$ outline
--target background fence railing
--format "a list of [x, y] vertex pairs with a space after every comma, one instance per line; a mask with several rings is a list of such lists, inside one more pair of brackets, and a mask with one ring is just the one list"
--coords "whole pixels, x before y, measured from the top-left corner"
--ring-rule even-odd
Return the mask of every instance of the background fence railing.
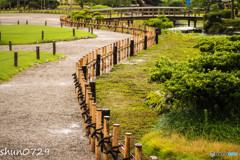
[[[82, 57], [76, 64], [76, 73], [73, 74], [74, 77], [76, 96], [82, 112], [82, 117], [84, 121], [84, 126], [86, 129], [86, 134], [89, 138], [91, 152], [95, 152], [96, 160], [109, 160], [111, 156], [115, 160], [119, 159], [119, 154], [121, 154], [124, 160], [142, 160], [142, 144], [135, 144], [135, 155], [131, 154], [131, 133], [125, 133], [125, 143], [123, 144], [119, 142], [120, 124], [113, 124], [113, 133], [110, 133], [110, 109], [97, 109], [96, 100], [96, 92], [95, 87], [96, 83], [93, 81], [97, 76], [111, 71], [109, 70], [116, 64], [120, 63], [126, 59], [148, 48], [158, 42], [158, 31], [151, 27], [146, 26], [114, 22], [107, 22], [103, 21], [99, 22], [95, 21], [91, 21], [75, 20], [67, 18], [67, 16], [61, 16], [61, 23], [68, 26], [77, 27], [86, 27], [90, 30], [95, 29], [106, 29], [112, 31], [132, 34], [133, 37], [121, 40], [109, 45], [103, 47], [89, 53]], [[153, 160], [157, 159], [154, 155], [148, 159]]]

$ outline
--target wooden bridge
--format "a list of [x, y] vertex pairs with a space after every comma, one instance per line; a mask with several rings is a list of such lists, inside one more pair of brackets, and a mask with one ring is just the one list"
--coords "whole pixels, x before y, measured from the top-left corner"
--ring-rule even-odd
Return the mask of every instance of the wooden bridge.
[[203, 20], [203, 16], [200, 15], [201, 11], [204, 9], [194, 8], [190, 10], [185, 7], [125, 7], [123, 8], [118, 8], [98, 9], [92, 10], [92, 12], [99, 12], [103, 15], [105, 15], [105, 20], [108, 21], [129, 21], [133, 23], [134, 20], [144, 20], [152, 18], [156, 18], [159, 15], [164, 15], [172, 21], [173, 21], [175, 26], [176, 19], [177, 20], [188, 20], [188, 26], [190, 26], [190, 21], [194, 21], [194, 27], [196, 27], [197, 20]]

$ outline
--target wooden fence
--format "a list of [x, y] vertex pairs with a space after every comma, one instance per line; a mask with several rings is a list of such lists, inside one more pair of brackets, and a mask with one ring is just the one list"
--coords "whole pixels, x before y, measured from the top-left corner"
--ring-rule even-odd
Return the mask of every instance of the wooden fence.
[[[133, 34], [134, 36], [103, 47], [89, 53], [81, 58], [76, 64], [76, 73], [73, 73], [75, 85], [76, 97], [79, 103], [82, 113], [82, 117], [85, 123], [84, 126], [86, 129], [86, 135], [89, 136], [89, 141], [91, 145], [90, 150], [95, 153], [96, 160], [109, 160], [111, 156], [115, 160], [119, 159], [119, 154], [123, 155], [123, 160], [142, 160], [142, 144], [135, 144], [135, 155], [131, 154], [131, 133], [125, 133], [125, 143], [123, 144], [119, 142], [120, 124], [113, 124], [113, 134], [110, 133], [110, 110], [106, 109], [97, 109], [96, 100], [95, 82], [93, 80], [98, 76], [109, 71], [115, 64], [119, 63], [128, 58], [149, 47], [154, 45], [157, 40], [158, 34], [153, 27], [133, 25], [131, 23], [129, 27], [126, 23], [103, 22], [92, 21], [86, 22], [87, 21], [69, 19], [64, 15], [61, 19], [61, 23], [68, 26], [77, 27], [88, 27], [89, 30], [96, 29], [107, 29], [112, 31]], [[152, 156], [148, 160], [156, 160], [156, 156]]]

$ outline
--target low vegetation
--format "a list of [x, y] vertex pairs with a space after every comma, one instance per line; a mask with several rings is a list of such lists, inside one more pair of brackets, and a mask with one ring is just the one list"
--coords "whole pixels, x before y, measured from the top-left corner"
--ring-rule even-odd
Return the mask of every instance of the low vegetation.
[[60, 54], [53, 55], [52, 53], [48, 52], [40, 52], [40, 59], [36, 59], [36, 54], [35, 52], [23, 51], [19, 51], [18, 54], [18, 67], [15, 67], [14, 64], [14, 52], [12, 51], [0, 51], [0, 69], [1, 67], [0, 74], [0, 83], [4, 82], [2, 81], [7, 81], [12, 77], [17, 74], [27, 69], [32, 66], [42, 63], [44, 63], [57, 60], [65, 57], [64, 55]]
[[[218, 55], [219, 51], [214, 50], [221, 48], [221, 52], [225, 53], [230, 48], [235, 51], [234, 46], [239, 46], [234, 44], [238, 42], [238, 36], [227, 38], [223, 37], [211, 39], [201, 39], [193, 34], [183, 35], [179, 32], [175, 33], [171, 32], [170, 33], [159, 36], [159, 44], [148, 49], [131, 58], [126, 64], [119, 64], [112, 69], [111, 73], [101, 76], [97, 80], [97, 102], [99, 107], [111, 109], [111, 124], [118, 123], [121, 125], [121, 141], [125, 132], [132, 132], [134, 140], [132, 144], [139, 142], [143, 144], [144, 159], [152, 155], [156, 155], [160, 159], [212, 159], [209, 152], [240, 152], [239, 125], [239, 113], [236, 106], [229, 108], [222, 112], [214, 112], [219, 108], [212, 104], [218, 100], [203, 99], [205, 94], [193, 96], [188, 94], [193, 92], [198, 86], [193, 86], [187, 89], [183, 89], [183, 85], [196, 84], [203, 86], [203, 82], [210, 86], [216, 82], [207, 79], [202, 82], [200, 77], [209, 78], [200, 74], [202, 63], [217, 62], [216, 59], [211, 61], [203, 57], [218, 57], [219, 60], [225, 57], [225, 55]], [[177, 93], [187, 95], [179, 98], [175, 96], [175, 92], [172, 93], [172, 99], [166, 103], [164, 94], [168, 96], [166, 88], [181, 88]], [[205, 53], [202, 48], [210, 46], [213, 41], [224, 41], [225, 47], [221, 47], [215, 42], [215, 46]], [[191, 77], [189, 71], [200, 73], [192, 75], [198, 76], [198, 83], [194, 83], [194, 76], [184, 83], [180, 77], [182, 77], [186, 80]], [[209, 70], [209, 67], [205, 69], [206, 74], [218, 69], [219, 65]], [[232, 87], [225, 87], [218, 91], [218, 95], [226, 91]], [[174, 82], [166, 84], [174, 75], [181, 79], [173, 79]], [[195, 104], [199, 102], [196, 98], [202, 99], [200, 107]], [[233, 92], [229, 95], [238, 96], [237, 92]], [[186, 97], [191, 97], [195, 105], [191, 105], [191, 100]], [[222, 70], [222, 74], [226, 73], [231, 74], [231, 72]], [[210, 76], [220, 76], [216, 80], [222, 77], [217, 73]], [[224, 159], [233, 158], [224, 156], [220, 159]], [[204, 93], [204, 87], [202, 91], [194, 93]], [[210, 95], [212, 91], [206, 88]], [[155, 105], [155, 110], [148, 107], [153, 107]], [[221, 86], [220, 81], [216, 85]], [[159, 60], [154, 64], [152, 61]], [[219, 63], [221, 67], [225, 64]], [[232, 84], [239, 84], [237, 81]], [[143, 102], [146, 97], [147, 102]], [[185, 103], [180, 105], [180, 101]], [[166, 105], [161, 105], [164, 101]], [[204, 107], [205, 102], [208, 107]], [[218, 104], [220, 109], [222, 104]], [[232, 66], [238, 67], [233, 63]], [[226, 96], [232, 100], [226, 93]], [[237, 102], [238, 98], [232, 104]], [[228, 49], [229, 42], [231, 44]], [[233, 76], [228, 76], [229, 79]], [[233, 68], [228, 67], [229, 70]], [[232, 88], [237, 87], [233, 85]]]
[[166, 28], [172, 28], [173, 26], [173, 22], [170, 21], [167, 17], [163, 15], [159, 15], [159, 16], [156, 17], [158, 18], [154, 18], [147, 20], [145, 20], [143, 24], [147, 26], [149, 26], [159, 28], [165, 29]]
[[[95, 37], [97, 36], [88, 32], [82, 31], [76, 29], [75, 32], [75, 36], [73, 36], [73, 30], [69, 28], [53, 27], [49, 26], [29, 25], [2, 25], [0, 26], [1, 34], [1, 38], [0, 45], [5, 45], [9, 43], [11, 40], [13, 45], [18, 44], [25, 44], [42, 43], [54, 40], [68, 40], [76, 38], [87, 37]], [[42, 31], [44, 31], [44, 38], [42, 41]]]

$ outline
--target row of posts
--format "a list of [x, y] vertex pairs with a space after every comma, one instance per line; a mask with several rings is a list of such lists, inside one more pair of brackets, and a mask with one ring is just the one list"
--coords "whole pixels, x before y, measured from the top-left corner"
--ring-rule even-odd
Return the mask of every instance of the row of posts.
[[[91, 152], [95, 152], [95, 160], [101, 160], [101, 152], [103, 152], [103, 160], [110, 160], [110, 154], [112, 155], [114, 160], [118, 160], [118, 153], [122, 153], [124, 158], [129, 159], [134, 158], [130, 153], [131, 147], [131, 139], [132, 133], [125, 133], [125, 145], [121, 145], [119, 142], [120, 126], [119, 124], [113, 124], [113, 135], [110, 134], [110, 109], [102, 109], [100, 108], [96, 109], [95, 96], [96, 98], [95, 82], [91, 82], [87, 83], [86, 71], [86, 67], [82, 65], [82, 68], [77, 66], [77, 72], [74, 78], [75, 79], [76, 97], [77, 97], [82, 110], [82, 113], [85, 124], [86, 132], [86, 136], [88, 136], [91, 147], [90, 148]], [[135, 155], [135, 160], [142, 160], [142, 144], [135, 144]]]
[[[14, 52], [14, 66], [16, 66], [17, 68], [18, 64], [18, 52]], [[40, 59], [40, 47], [38, 46], [36, 46], [36, 59]], [[53, 43], [53, 55], [57, 54], [56, 53], [56, 42], [55, 41], [51, 42]], [[9, 41], [9, 51], [12, 51], [12, 43], [13, 42]]]
[[[19, 19], [17, 22], [18, 26], [20, 23]], [[26, 25], [28, 25], [28, 20], [26, 20]], [[47, 21], [45, 21], [45, 26], [47, 26]]]

